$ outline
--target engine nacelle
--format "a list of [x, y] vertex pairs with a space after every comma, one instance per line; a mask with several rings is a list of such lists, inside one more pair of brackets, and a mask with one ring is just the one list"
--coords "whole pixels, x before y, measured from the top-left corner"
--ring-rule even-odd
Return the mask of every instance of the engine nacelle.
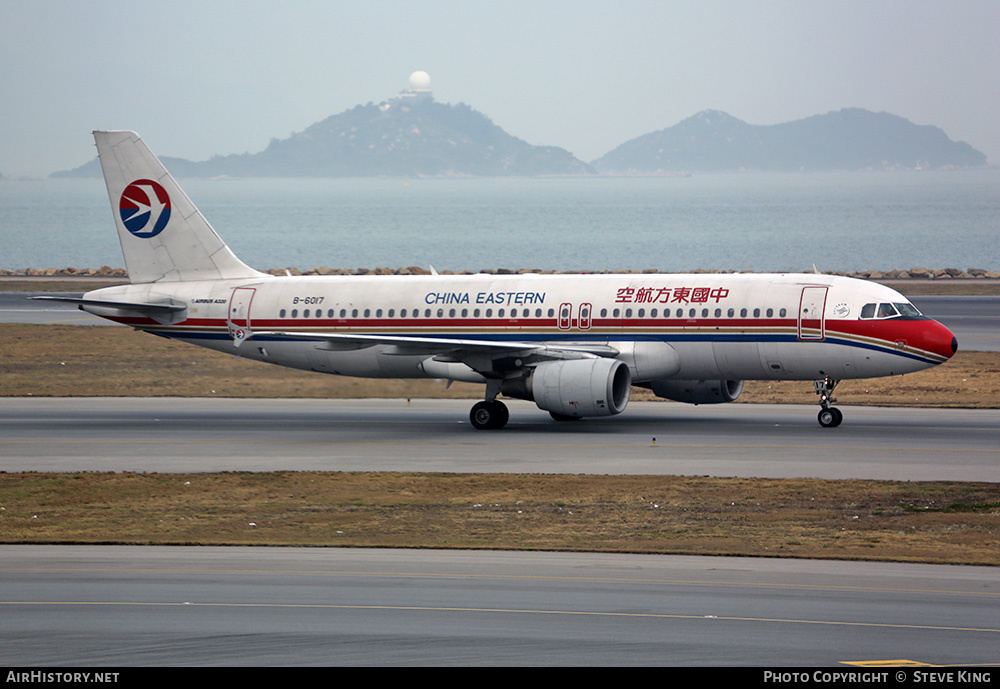
[[651, 381], [649, 387], [656, 396], [670, 400], [692, 404], [711, 404], [733, 402], [743, 393], [744, 381], [722, 380], [713, 381], [660, 379]]
[[528, 378], [522, 381], [505, 381], [502, 387], [503, 393], [510, 396], [534, 401], [539, 408], [565, 417], [607, 416], [621, 413], [628, 404], [631, 388], [631, 373], [624, 361], [608, 358], [588, 358], [582, 359], [548, 361], [535, 366]]

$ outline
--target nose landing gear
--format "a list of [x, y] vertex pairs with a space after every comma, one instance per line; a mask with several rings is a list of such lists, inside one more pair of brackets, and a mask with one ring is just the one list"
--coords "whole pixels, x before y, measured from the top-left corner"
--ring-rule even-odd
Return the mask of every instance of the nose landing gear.
[[830, 405], [837, 400], [832, 395], [835, 388], [839, 382], [827, 376], [823, 379], [814, 381], [814, 388], [816, 392], [820, 397], [820, 403], [821, 409], [818, 415], [818, 421], [821, 426], [826, 427], [837, 427], [843, 422], [843, 413], [837, 408]]

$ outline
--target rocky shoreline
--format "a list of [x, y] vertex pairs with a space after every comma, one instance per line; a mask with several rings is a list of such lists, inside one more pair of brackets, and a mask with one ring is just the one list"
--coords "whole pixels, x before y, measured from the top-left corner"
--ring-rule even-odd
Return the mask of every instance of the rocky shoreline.
[[[899, 269], [888, 271], [869, 270], [855, 271], [820, 271], [824, 274], [866, 279], [885, 280], [913, 279], [926, 280], [979, 279], [1000, 279], [1000, 271], [980, 268], [968, 268], [964, 270], [956, 268], [935, 269], [915, 267], [907, 270]], [[117, 278], [127, 278], [126, 269], [103, 266], [99, 268], [50, 268], [0, 269], [0, 277]], [[296, 268], [273, 268], [263, 271], [273, 275], [313, 276], [318, 275], [431, 275], [431, 270], [415, 266], [395, 268], [382, 267], [370, 268], [331, 268], [324, 266], [303, 270]], [[501, 275], [520, 274], [606, 274], [610, 273], [629, 274], [654, 274], [665, 272], [656, 269], [634, 270], [612, 270], [592, 271], [495, 268], [491, 269], [456, 271], [447, 270], [437, 271], [442, 275], [464, 275], [482, 273]], [[698, 269], [678, 272], [692, 274], [725, 274], [733, 271]], [[737, 271], [750, 274], [756, 271]]]

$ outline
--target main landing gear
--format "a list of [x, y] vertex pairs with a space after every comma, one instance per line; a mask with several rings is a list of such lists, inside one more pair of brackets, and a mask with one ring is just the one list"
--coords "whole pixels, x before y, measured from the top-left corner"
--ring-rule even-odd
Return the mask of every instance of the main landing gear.
[[832, 397], [833, 392], [839, 381], [831, 379], [828, 375], [824, 379], [814, 381], [814, 388], [816, 392], [820, 397], [820, 402], [821, 409], [818, 415], [818, 421], [821, 426], [826, 427], [837, 427], [843, 422], [843, 413], [837, 408], [830, 405], [837, 400]]
[[470, 412], [470, 421], [475, 428], [481, 430], [490, 430], [503, 428], [507, 423], [509, 419], [509, 410], [503, 402], [494, 399], [479, 402], [473, 406]]

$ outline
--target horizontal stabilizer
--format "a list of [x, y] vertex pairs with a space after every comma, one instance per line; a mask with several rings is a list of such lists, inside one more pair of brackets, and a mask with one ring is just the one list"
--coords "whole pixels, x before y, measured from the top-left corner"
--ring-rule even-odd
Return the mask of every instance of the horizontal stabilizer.
[[42, 300], [76, 304], [80, 309], [99, 316], [120, 316], [147, 317], [164, 324], [178, 322], [184, 319], [183, 313], [188, 309], [186, 304], [173, 301], [165, 302], [128, 302], [57, 296], [33, 296], [27, 298], [33, 300]]

